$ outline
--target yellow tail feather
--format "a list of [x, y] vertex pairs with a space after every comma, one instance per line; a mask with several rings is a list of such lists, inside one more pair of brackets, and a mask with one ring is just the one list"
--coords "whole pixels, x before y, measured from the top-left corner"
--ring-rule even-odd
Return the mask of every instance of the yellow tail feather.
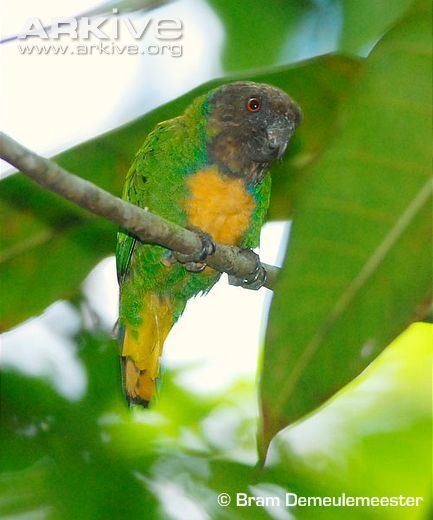
[[171, 304], [167, 298], [154, 294], [148, 294], [145, 298], [143, 309], [141, 313], [141, 323], [137, 328], [126, 327], [122, 351], [122, 356], [124, 360], [124, 380], [125, 390], [129, 401], [146, 405], [154, 397], [156, 388], [156, 381], [159, 375], [160, 360], [164, 342], [173, 324], [173, 316]]

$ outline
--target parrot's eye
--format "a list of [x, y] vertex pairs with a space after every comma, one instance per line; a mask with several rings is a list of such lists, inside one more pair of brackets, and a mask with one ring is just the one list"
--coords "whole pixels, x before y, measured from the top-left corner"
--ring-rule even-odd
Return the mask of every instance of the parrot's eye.
[[256, 98], [250, 98], [247, 102], [247, 110], [250, 112], [258, 112], [261, 108], [261, 103], [260, 99]]

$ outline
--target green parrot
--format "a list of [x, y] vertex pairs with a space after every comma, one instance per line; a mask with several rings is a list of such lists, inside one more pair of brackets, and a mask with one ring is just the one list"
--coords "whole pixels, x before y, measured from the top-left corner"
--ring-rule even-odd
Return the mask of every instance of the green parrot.
[[231, 283], [257, 289], [265, 282], [266, 274], [252, 249], [259, 245], [260, 232], [270, 201], [271, 178], [267, 171], [271, 162], [282, 156], [295, 129], [301, 119], [301, 111], [295, 102], [283, 91], [270, 85], [247, 82], [236, 82], [221, 86], [195, 99], [181, 116], [161, 123], [147, 136], [126, 177], [123, 198], [164, 218], [197, 232], [203, 244], [197, 255], [180, 255], [157, 245], [144, 244], [124, 230], [119, 230], [116, 257], [120, 289], [119, 334], [125, 395], [130, 403], [147, 406], [155, 396], [163, 345], [168, 333], [185, 308], [187, 301], [200, 293], [207, 293], [219, 279], [220, 274], [206, 265], [206, 257], [214, 251], [214, 241], [241, 247], [246, 255], [254, 255], [258, 269], [249, 278], [242, 280], [231, 278]]

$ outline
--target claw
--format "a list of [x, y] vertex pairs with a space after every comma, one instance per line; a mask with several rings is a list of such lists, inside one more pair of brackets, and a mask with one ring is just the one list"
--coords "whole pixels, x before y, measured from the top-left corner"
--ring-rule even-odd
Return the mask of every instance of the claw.
[[261, 288], [266, 282], [267, 278], [267, 272], [265, 268], [261, 264], [259, 256], [255, 252], [250, 249], [244, 249], [239, 253], [245, 256], [251, 258], [252, 256], [256, 264], [255, 270], [251, 274], [246, 277], [237, 277], [233, 275], [229, 275], [229, 285], [240, 286], [247, 289], [253, 290], [257, 290]]
[[184, 264], [185, 269], [189, 272], [195, 273], [199, 273], [203, 271], [206, 267], [206, 263], [194, 262], [187, 262]]
[[204, 270], [206, 266], [204, 262], [208, 256], [213, 254], [216, 249], [215, 243], [209, 234], [198, 228], [191, 226], [187, 228], [189, 229], [197, 234], [201, 240], [202, 246], [199, 252], [189, 255], [187, 255], [175, 252], [174, 255], [177, 261], [183, 264], [188, 271], [193, 272], [200, 272]]

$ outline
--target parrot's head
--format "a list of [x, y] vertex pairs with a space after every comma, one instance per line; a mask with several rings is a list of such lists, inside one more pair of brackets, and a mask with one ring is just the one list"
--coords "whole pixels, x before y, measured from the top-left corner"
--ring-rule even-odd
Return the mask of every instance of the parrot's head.
[[302, 117], [300, 108], [285, 92], [271, 85], [252, 82], [236, 82], [221, 86], [210, 92], [207, 99], [208, 113], [207, 133], [208, 137], [208, 156], [230, 174], [243, 177], [254, 182], [259, 182], [271, 161], [281, 157], [284, 153], [291, 138]]

